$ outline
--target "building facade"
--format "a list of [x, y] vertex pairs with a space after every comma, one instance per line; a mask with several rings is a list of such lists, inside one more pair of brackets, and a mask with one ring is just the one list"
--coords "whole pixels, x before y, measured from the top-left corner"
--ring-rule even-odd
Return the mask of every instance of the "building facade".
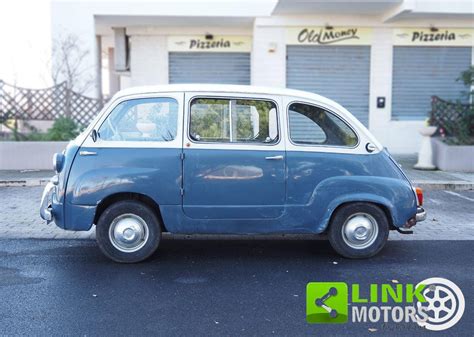
[[219, 83], [287, 87], [314, 92], [335, 100], [354, 114], [392, 153], [413, 153], [418, 150], [420, 138], [418, 131], [425, 122], [431, 106], [431, 96], [436, 95], [444, 99], [466, 100], [461, 93], [465, 88], [457, 79], [462, 71], [474, 64], [474, 10], [471, 1], [423, 1], [417, 0], [347, 1], [341, 2], [280, 0], [275, 2], [202, 0], [194, 3], [153, 1], [139, 2], [91, 2], [89, 6], [83, 3], [60, 1], [53, 2], [53, 35], [66, 32], [77, 34], [90, 50], [90, 68], [98, 79], [96, 95], [108, 95], [130, 86], [175, 83]]

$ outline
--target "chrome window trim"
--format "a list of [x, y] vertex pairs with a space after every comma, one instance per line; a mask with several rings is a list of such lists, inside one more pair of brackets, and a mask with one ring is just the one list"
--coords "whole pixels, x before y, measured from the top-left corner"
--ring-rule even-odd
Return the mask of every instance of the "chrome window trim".
[[[229, 96], [228, 92], [226, 96], [216, 96], [199, 94], [190, 97], [186, 105], [188, 110], [186, 125], [186, 136], [187, 140], [194, 144], [201, 145], [226, 145], [233, 146], [262, 146], [269, 147], [276, 146], [280, 144], [283, 137], [280, 126], [280, 111], [278, 102], [276, 100], [269, 98], [243, 97], [239, 95], [240, 96]], [[277, 130], [278, 134], [278, 141], [273, 143], [251, 142], [227, 142], [229, 143], [219, 142], [199, 141], [197, 142], [191, 138], [190, 134], [191, 126], [191, 104], [194, 100], [199, 98], [216, 99], [240, 100], [255, 100], [268, 101], [272, 102], [275, 106], [276, 110]]]
[[[299, 147], [320, 148], [324, 148], [345, 149], [349, 150], [358, 148], [361, 143], [361, 137], [355, 128], [344, 118], [339, 114], [329, 109], [328, 107], [312, 102], [296, 100], [290, 100], [286, 107], [286, 115], [287, 133], [289, 142], [294, 146]], [[320, 108], [334, 116], [339, 119], [347, 126], [353, 131], [357, 139], [357, 143], [353, 146], [330, 145], [318, 144], [299, 144], [292, 141], [290, 127], [289, 109], [291, 105], [296, 103], [304, 104]]]

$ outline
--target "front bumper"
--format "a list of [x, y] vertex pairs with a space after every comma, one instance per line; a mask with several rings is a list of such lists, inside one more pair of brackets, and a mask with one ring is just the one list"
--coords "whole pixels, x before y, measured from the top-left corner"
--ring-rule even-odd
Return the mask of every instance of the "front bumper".
[[417, 212], [415, 217], [416, 221], [416, 222], [420, 222], [425, 220], [427, 216], [427, 214], [423, 207], [419, 206], [417, 208]]
[[56, 186], [53, 182], [49, 181], [45, 188], [42, 195], [40, 207], [40, 215], [42, 219], [46, 220], [48, 224], [52, 221], [53, 221], [54, 216], [53, 215], [52, 203], [53, 205], [53, 194], [54, 194], [56, 190]]

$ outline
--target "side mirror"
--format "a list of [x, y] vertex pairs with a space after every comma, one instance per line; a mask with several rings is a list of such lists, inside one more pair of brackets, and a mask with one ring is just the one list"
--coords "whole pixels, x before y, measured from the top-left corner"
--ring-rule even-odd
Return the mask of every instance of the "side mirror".
[[98, 137], [98, 134], [96, 130], [94, 129], [93, 129], [90, 135], [93, 141], [96, 142]]

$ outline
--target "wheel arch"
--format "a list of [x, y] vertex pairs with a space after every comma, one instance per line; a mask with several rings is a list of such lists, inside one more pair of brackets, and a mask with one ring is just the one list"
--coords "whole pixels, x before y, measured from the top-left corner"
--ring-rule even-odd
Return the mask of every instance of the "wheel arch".
[[119, 201], [130, 200], [138, 201], [150, 207], [160, 221], [160, 225], [162, 232], [167, 232], [166, 228], [159, 206], [153, 199], [146, 195], [138, 193], [132, 192], [118, 192], [110, 195], [101, 200], [97, 205], [94, 217], [94, 224], [98, 224], [97, 223], [100, 217], [104, 210], [111, 205]]
[[362, 195], [358, 196], [353, 196], [335, 200], [328, 206], [322, 221], [325, 233], [329, 227], [334, 216], [338, 210], [346, 205], [350, 204], [359, 203], [366, 203], [375, 205], [381, 208], [386, 215], [390, 230], [391, 229], [395, 229], [395, 223], [396, 223], [393, 204], [390, 203], [390, 201], [382, 197], [373, 198], [373, 197], [366, 195]]
[[338, 205], [331, 213], [328, 220], [325, 230], [326, 232], [329, 227], [334, 217], [334, 216], [337, 212], [339, 210], [343, 207], [350, 204], [360, 203], [371, 204], [377, 206], [385, 213], [389, 226], [390, 229], [395, 229], [396, 227], [394, 226], [393, 217], [390, 210], [388, 206], [380, 202], [369, 201], [363, 200], [357, 201], [359, 200], [353, 200], [355, 201], [350, 201], [344, 202]]

